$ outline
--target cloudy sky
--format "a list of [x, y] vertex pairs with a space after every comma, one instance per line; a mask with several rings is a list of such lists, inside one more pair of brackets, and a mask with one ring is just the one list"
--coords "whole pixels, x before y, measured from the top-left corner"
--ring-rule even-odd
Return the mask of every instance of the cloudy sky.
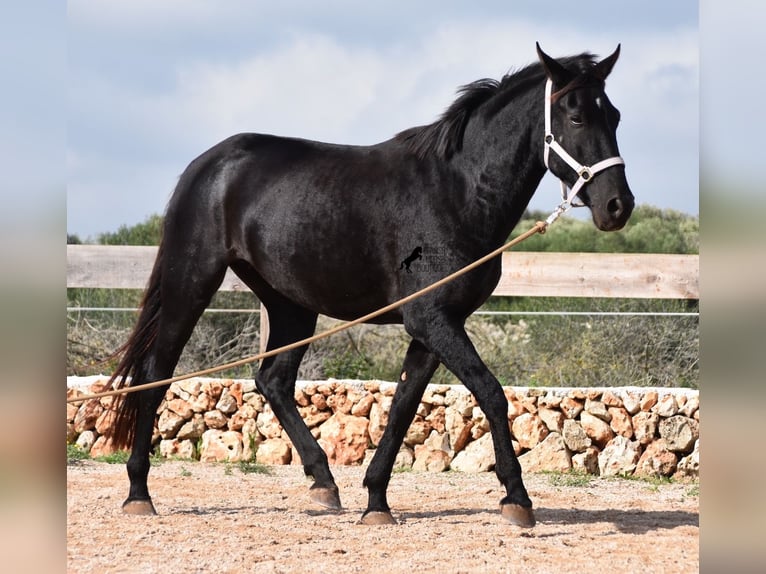
[[[544, 10], [539, 0], [466, 2], [444, 0], [328, 1], [162, 0], [69, 0], [67, 11], [67, 231], [85, 238], [143, 221], [150, 213], [162, 213], [179, 175], [194, 157], [230, 134], [245, 131], [273, 133], [341, 143], [370, 144], [385, 140], [404, 128], [431, 122], [453, 101], [456, 87], [483, 77], [497, 77], [535, 61], [535, 40], [551, 55], [564, 56], [588, 50], [605, 57], [621, 42], [622, 55], [606, 86], [611, 99], [623, 114], [618, 136], [629, 180], [638, 202], [699, 214], [699, 52], [697, 0], [634, 2], [591, 1], [573, 10], [571, 1], [547, 0]], [[530, 207], [551, 211], [558, 201], [558, 185], [546, 176]]]

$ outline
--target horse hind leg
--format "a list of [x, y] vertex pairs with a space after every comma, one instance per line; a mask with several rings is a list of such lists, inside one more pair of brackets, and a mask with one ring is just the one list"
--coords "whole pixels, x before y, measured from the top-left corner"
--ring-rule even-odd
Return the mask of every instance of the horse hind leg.
[[[300, 363], [308, 347], [304, 346], [264, 359], [256, 376], [256, 384], [258, 389], [266, 398], [280, 423], [287, 433], [301, 458], [305, 474], [314, 478], [314, 483], [310, 490], [310, 497], [316, 503], [326, 508], [337, 510], [341, 509], [341, 505], [338, 488], [330, 471], [327, 456], [311, 433], [297, 410], [294, 397], [296, 377]], [[281, 297], [272, 293], [264, 303], [268, 311], [270, 330], [267, 350], [290, 344], [313, 335], [316, 326], [317, 314], [287, 301]]]
[[[221, 283], [227, 267], [222, 261], [214, 265], [195, 264], [193, 259], [187, 259], [184, 266], [177, 258], [174, 262], [173, 274], [164, 273], [160, 282], [161, 302], [158, 313], [156, 337], [147, 352], [140, 358], [132, 384], [136, 385], [171, 377], [183, 350], [197, 322]], [[157, 514], [148, 490], [147, 480], [150, 467], [149, 459], [152, 446], [152, 435], [157, 409], [170, 385], [166, 385], [153, 389], [139, 391], [128, 396], [128, 400], [132, 401], [135, 412], [135, 422], [131, 454], [126, 466], [130, 483], [129, 494], [122, 507], [124, 514]]]

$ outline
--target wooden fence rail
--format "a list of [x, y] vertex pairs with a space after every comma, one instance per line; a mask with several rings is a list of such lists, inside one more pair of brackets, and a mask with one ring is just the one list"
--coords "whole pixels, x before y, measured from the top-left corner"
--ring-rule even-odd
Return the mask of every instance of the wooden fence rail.
[[[583, 253], [557, 253], [512, 251], [502, 254], [502, 276], [492, 296], [535, 296], [677, 299], [699, 299], [699, 255]], [[157, 247], [129, 246], [67, 245], [67, 288], [142, 289], [146, 286], [157, 251]], [[248, 291], [247, 287], [229, 270], [219, 290], [226, 291]], [[268, 322], [267, 315], [261, 308], [261, 347], [264, 348]]]
[[[699, 255], [584, 253], [557, 253], [512, 251], [503, 254], [503, 271], [501, 279], [494, 292], [493, 296], [536, 296], [680, 299], [699, 299]], [[129, 246], [67, 245], [67, 288], [80, 288], [143, 289], [147, 283], [157, 251], [157, 247]], [[224, 291], [247, 291], [247, 287], [229, 270], [220, 289]]]

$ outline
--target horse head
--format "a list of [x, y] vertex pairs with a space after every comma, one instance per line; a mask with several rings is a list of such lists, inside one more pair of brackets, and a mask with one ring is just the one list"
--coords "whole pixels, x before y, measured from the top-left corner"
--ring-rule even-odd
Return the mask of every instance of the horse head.
[[571, 203], [576, 197], [591, 210], [593, 221], [600, 230], [609, 231], [621, 229], [629, 219], [634, 206], [634, 197], [628, 185], [622, 160], [619, 156], [616, 134], [620, 113], [604, 92], [605, 82], [619, 56], [620, 46], [610, 56], [596, 63], [584, 64], [578, 69], [569, 69], [543, 52], [538, 43], [537, 52], [547, 78], [545, 110], [546, 118], [545, 150], [544, 159], [549, 170], [574, 192], [564, 199]]

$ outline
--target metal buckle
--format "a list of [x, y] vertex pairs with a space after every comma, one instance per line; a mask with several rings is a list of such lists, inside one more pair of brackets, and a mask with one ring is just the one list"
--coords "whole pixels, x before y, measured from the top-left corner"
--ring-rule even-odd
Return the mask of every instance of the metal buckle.
[[578, 172], [579, 177], [583, 179], [585, 182], [589, 182], [591, 180], [593, 176], [593, 172], [591, 170], [589, 166], [583, 166]]

